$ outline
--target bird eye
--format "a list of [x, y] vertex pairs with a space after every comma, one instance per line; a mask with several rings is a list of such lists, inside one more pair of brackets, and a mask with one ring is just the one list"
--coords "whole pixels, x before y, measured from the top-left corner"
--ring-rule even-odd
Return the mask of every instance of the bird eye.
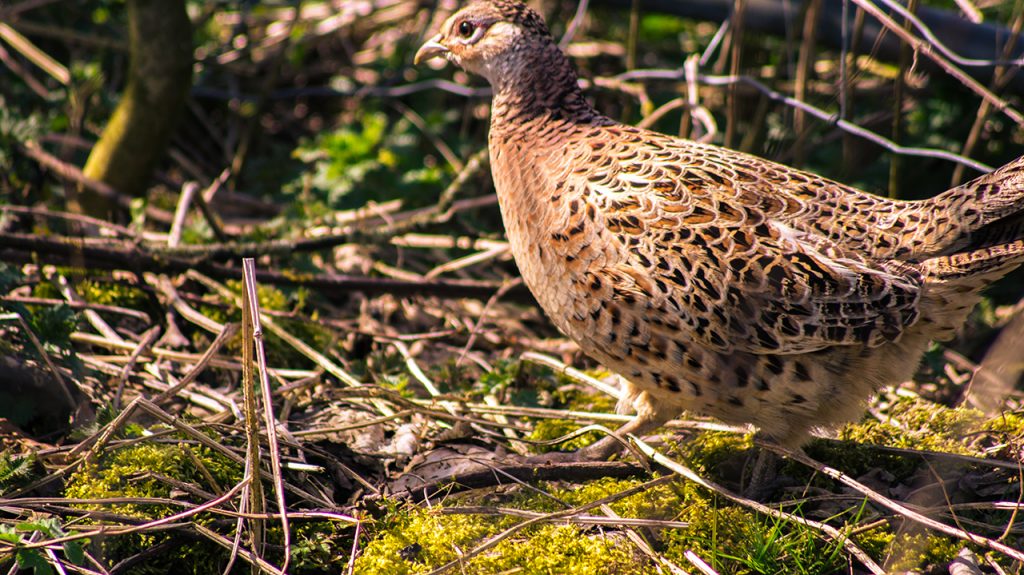
[[468, 38], [472, 36], [474, 32], [475, 28], [474, 24], [468, 20], [464, 20], [458, 24], [458, 34], [464, 38]]

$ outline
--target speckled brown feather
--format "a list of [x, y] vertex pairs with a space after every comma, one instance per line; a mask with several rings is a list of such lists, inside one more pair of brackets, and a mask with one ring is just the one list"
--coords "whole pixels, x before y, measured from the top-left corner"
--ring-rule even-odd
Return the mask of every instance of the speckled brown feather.
[[[439, 37], [453, 62], [488, 78], [495, 90], [490, 135], [492, 170], [509, 241], [523, 278], [553, 322], [587, 353], [628, 379], [631, 400], [646, 424], [660, 423], [685, 408], [736, 423], [753, 423], [776, 441], [799, 445], [810, 428], [854, 419], [873, 390], [909, 378], [930, 340], [951, 337], [978, 299], [977, 291], [1024, 260], [1021, 236], [1024, 202], [1024, 158], [927, 201], [903, 202], [877, 197], [820, 177], [738, 152], [623, 125], [599, 114], [584, 100], [571, 64], [556, 46], [539, 16], [516, 1], [488, 0], [471, 4], [448, 20]], [[488, 28], [477, 42], [461, 44], [454, 32], [465, 18]]]

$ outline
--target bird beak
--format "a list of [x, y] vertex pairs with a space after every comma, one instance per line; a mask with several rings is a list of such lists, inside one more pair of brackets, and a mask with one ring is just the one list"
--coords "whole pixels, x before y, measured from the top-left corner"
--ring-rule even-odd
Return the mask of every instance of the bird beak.
[[449, 52], [447, 47], [440, 43], [441, 35], [440, 33], [427, 41], [420, 47], [414, 57], [414, 65], [417, 65], [424, 61], [443, 55]]

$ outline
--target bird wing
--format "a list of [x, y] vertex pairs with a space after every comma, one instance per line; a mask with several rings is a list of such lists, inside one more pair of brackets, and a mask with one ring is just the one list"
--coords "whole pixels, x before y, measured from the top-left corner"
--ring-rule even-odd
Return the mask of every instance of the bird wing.
[[[838, 345], [876, 346], [898, 339], [905, 329], [916, 321], [923, 278], [915, 264], [871, 257], [839, 244], [812, 226], [800, 230], [795, 224], [801, 206], [785, 207], [790, 197], [771, 198], [772, 189], [727, 178], [712, 166], [696, 162], [681, 165], [670, 147], [643, 137], [629, 153], [613, 154], [611, 160], [591, 162], [586, 172], [585, 198], [594, 205], [606, 229], [621, 243], [627, 259], [605, 270], [619, 299], [680, 319], [693, 338], [721, 351], [737, 350], [758, 353], [804, 353]], [[784, 205], [773, 213], [763, 207], [780, 203]], [[757, 196], [757, 201], [742, 201], [743, 196]]]

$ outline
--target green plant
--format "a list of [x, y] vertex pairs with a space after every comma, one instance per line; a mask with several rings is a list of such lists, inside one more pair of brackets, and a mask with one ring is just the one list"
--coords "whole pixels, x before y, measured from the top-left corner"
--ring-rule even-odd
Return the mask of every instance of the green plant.
[[[38, 544], [41, 540], [65, 538], [69, 535], [64, 529], [59, 519], [46, 517], [17, 523], [12, 526], [0, 524], [0, 541], [12, 544], [14, 558], [19, 569], [27, 569], [31, 568], [36, 575], [48, 575], [55, 572], [42, 547], [26, 547], [29, 543]], [[81, 540], [62, 541], [61, 548], [65, 559], [75, 565], [83, 565], [85, 557]]]

